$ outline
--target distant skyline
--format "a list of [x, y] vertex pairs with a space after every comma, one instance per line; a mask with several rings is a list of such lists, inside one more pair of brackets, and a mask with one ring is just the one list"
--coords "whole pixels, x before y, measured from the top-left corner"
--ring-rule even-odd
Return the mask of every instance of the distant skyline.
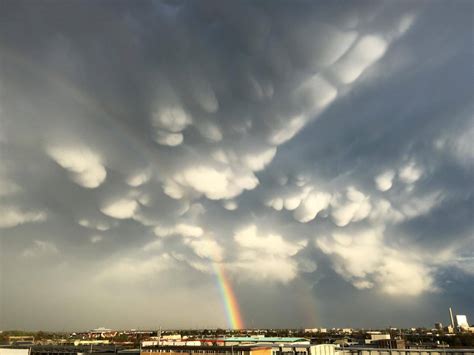
[[449, 323], [448, 306], [474, 323], [474, 66], [474, 2], [466, 0], [442, 1], [184, 1], [0, 0], [0, 329], [71, 330], [97, 328], [214, 328], [407, 327]]

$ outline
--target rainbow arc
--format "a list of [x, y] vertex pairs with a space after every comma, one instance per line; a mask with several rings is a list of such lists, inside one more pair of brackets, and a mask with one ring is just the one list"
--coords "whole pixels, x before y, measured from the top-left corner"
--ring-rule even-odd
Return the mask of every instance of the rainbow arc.
[[230, 281], [228, 278], [222, 265], [214, 262], [213, 266], [218, 280], [220, 292], [223, 299], [227, 318], [229, 326], [233, 329], [243, 329], [244, 325], [237, 300]]

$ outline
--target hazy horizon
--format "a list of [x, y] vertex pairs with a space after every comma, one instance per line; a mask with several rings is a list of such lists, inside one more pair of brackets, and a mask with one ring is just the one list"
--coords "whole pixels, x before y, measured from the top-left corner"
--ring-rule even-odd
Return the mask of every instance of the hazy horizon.
[[448, 307], [474, 320], [474, 71], [474, 2], [465, 0], [440, 1], [183, 1], [0, 0], [0, 329], [70, 330], [96, 328], [212, 328], [413, 327], [448, 321]]

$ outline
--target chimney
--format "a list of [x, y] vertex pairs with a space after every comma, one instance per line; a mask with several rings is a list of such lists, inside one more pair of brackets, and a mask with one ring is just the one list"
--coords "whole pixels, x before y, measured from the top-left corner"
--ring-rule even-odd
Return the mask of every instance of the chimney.
[[449, 307], [449, 311], [450, 315], [451, 326], [452, 326], [454, 330], [455, 328], [455, 327], [453, 315], [451, 307]]

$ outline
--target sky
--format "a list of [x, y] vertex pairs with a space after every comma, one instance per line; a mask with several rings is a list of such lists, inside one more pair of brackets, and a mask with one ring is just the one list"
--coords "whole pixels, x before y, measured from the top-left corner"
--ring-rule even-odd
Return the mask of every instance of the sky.
[[96, 328], [192, 328], [232, 327], [220, 289], [218, 270], [226, 277], [245, 327], [339, 327], [432, 326], [434, 322], [448, 323], [448, 307], [474, 321], [474, 139], [473, 24], [474, 2], [466, 0], [442, 1], [179, 1], [0, 0], [0, 329], [74, 330]]

